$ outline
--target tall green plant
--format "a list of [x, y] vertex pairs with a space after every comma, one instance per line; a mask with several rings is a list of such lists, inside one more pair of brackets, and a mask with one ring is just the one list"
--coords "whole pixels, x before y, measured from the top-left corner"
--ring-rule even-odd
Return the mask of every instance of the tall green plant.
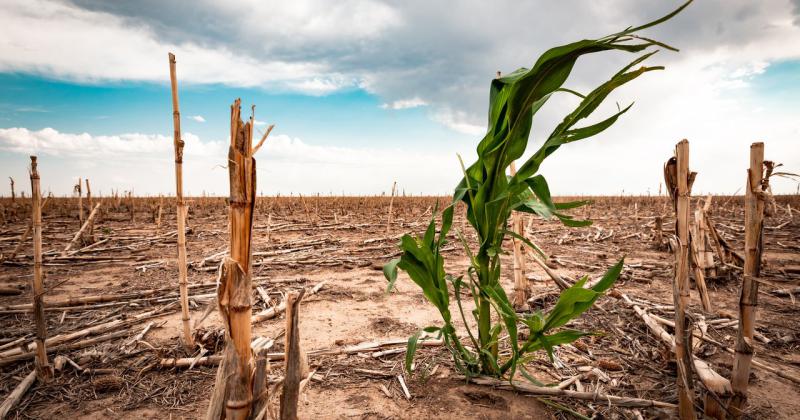
[[[660, 42], [636, 35], [636, 32], [666, 21], [688, 6], [691, 0], [671, 13], [650, 23], [595, 40], [584, 40], [550, 49], [542, 54], [531, 69], [523, 68], [491, 82], [488, 131], [477, 147], [478, 160], [466, 169], [462, 164], [463, 178], [456, 188], [452, 204], [443, 210], [440, 232], [437, 237], [435, 216], [422, 237], [403, 236], [400, 245], [403, 252], [400, 258], [391, 261], [383, 268], [391, 289], [401, 268], [422, 290], [424, 295], [440, 312], [445, 325], [425, 328], [427, 333], [438, 333], [453, 356], [457, 368], [466, 375], [487, 374], [512, 377], [518, 367], [532, 352], [544, 349], [552, 356], [553, 346], [571, 342], [588, 333], [562, 327], [589, 308], [600, 295], [613, 285], [623, 268], [622, 260], [608, 270], [598, 283], [586, 288], [587, 276], [562, 292], [555, 306], [547, 313], [538, 312], [523, 316], [516, 314], [500, 283], [502, 243], [507, 234], [525, 243], [540, 255], [545, 256], [533, 243], [506, 228], [512, 211], [531, 213], [547, 218], [557, 217], [566, 227], [590, 226], [591, 221], [575, 219], [564, 211], [585, 205], [586, 201], [554, 204], [545, 177], [536, 174], [543, 161], [562, 145], [594, 136], [611, 126], [632, 104], [594, 124], [575, 127], [578, 122], [590, 116], [613, 90], [650, 71], [664, 69], [659, 66], [634, 68], [657, 51], [644, 52], [656, 46], [678, 51]], [[579, 57], [588, 54], [614, 50], [642, 54], [586, 95], [562, 87]], [[526, 151], [534, 114], [558, 91], [580, 97], [580, 104], [558, 124], [535, 153], [525, 161], [514, 176], [506, 176], [507, 168]], [[462, 236], [458, 234], [471, 261], [465, 276], [446, 275], [441, 250], [452, 224], [454, 205], [460, 201], [466, 204], [468, 221], [477, 233], [479, 248], [474, 253]], [[476, 309], [471, 313], [477, 323], [477, 338], [469, 326], [461, 300], [461, 291], [466, 288], [470, 290]], [[450, 305], [450, 285], [466, 330], [468, 343], [464, 345], [454, 326]], [[422, 330], [409, 339], [406, 364], [409, 370]], [[499, 355], [500, 338], [504, 331], [508, 336], [510, 355], [502, 359]], [[520, 342], [517, 331], [520, 327], [529, 329], [528, 338]], [[497, 313], [499, 322], [492, 323], [492, 308]]]

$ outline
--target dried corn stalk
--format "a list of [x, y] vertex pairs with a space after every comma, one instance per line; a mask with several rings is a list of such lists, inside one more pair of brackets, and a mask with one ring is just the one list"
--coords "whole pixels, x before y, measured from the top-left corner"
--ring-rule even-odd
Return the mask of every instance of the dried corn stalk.
[[42, 225], [40, 179], [37, 166], [37, 156], [31, 156], [31, 163], [30, 176], [32, 192], [32, 213], [34, 269], [32, 282], [33, 300], [33, 309], [36, 328], [35, 334], [36, 338], [36, 367], [37, 377], [44, 382], [53, 376], [52, 367], [49, 363], [45, 344], [47, 336], [43, 297], [44, 293], [44, 276], [42, 262]]
[[675, 352], [677, 367], [677, 385], [679, 408], [679, 415], [681, 419], [692, 419], [696, 418], [694, 407], [694, 394], [692, 376], [692, 360], [689, 330], [685, 313], [689, 298], [689, 196], [696, 173], [690, 172], [689, 167], [689, 144], [687, 140], [683, 140], [676, 145], [675, 156], [669, 159], [664, 168], [665, 179], [676, 213], [676, 231], [678, 246], [676, 253], [675, 275], [673, 285], [673, 291], [675, 310]]
[[[223, 263], [221, 276], [217, 294], [220, 313], [227, 332], [227, 342], [225, 360], [218, 371], [213, 400], [206, 418], [247, 419], [252, 410], [253, 400], [251, 379], [254, 366], [254, 361], [251, 345], [251, 261], [252, 255], [251, 240], [256, 189], [256, 164], [252, 156], [253, 118], [246, 124], [240, 120], [240, 102], [238, 98], [231, 107], [231, 143], [229, 148], [228, 163], [230, 186], [229, 209], [230, 255]], [[224, 399], [224, 408], [219, 404]]]
[[[190, 326], [190, 319], [188, 305], [188, 274], [185, 231], [186, 227], [186, 206], [183, 198], [182, 177], [182, 160], [184, 143], [181, 138], [179, 102], [178, 97], [175, 55], [169, 53], [173, 113], [174, 135], [175, 168], [176, 178], [176, 195], [177, 241], [178, 255], [180, 302], [181, 302], [183, 335], [184, 345], [189, 349], [194, 347]], [[133, 202], [131, 198], [131, 222], [133, 219]]]
[[768, 177], [764, 178], [764, 144], [759, 142], [751, 144], [750, 155], [750, 162], [745, 193], [745, 254], [743, 280], [739, 305], [740, 309], [736, 351], [731, 380], [733, 391], [733, 397], [728, 407], [734, 418], [739, 418], [743, 415], [743, 411], [747, 401], [747, 391], [753, 354], [753, 342], [758, 292], [758, 283], [757, 279], [760, 275], [761, 266], [763, 221], [765, 205], [765, 193], [768, 189]]

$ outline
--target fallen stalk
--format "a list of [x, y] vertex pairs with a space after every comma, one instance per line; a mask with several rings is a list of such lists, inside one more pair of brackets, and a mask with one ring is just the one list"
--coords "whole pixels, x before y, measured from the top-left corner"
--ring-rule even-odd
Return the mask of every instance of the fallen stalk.
[[[163, 288], [144, 290], [136, 292], [118, 294], [96, 295], [80, 297], [70, 297], [65, 299], [51, 300], [44, 300], [45, 311], [62, 310], [66, 307], [74, 307], [78, 308], [82, 305], [123, 301], [128, 301], [153, 296], [166, 291], [175, 291], [173, 286], [168, 288]], [[28, 312], [32, 310], [32, 304], [19, 304], [15, 305], [0, 306], [0, 312], [12, 312], [10, 311]], [[214, 287], [216, 283], [201, 283], [197, 284], [189, 285], [189, 288]]]
[[617, 396], [592, 392], [583, 392], [573, 391], [551, 387], [542, 387], [531, 384], [518, 381], [507, 381], [484, 376], [470, 377], [470, 381], [476, 384], [491, 386], [496, 388], [514, 390], [536, 395], [541, 395], [563, 397], [609, 404], [621, 407], [638, 408], [655, 408], [671, 410], [677, 410], [677, 405], [661, 401]]
[[[356, 345], [337, 348], [321, 349], [310, 351], [306, 353], [308, 357], [312, 357], [347, 354], [370, 353], [374, 358], [376, 353], [380, 353], [388, 348], [396, 348], [404, 351], [403, 346], [407, 343], [407, 339], [397, 339], [380, 342], [364, 342]], [[187, 368], [191, 366], [214, 366], [219, 364], [223, 360], [224, 356], [220, 355], [213, 355], [199, 358], [195, 357], [181, 358], [167, 358], [161, 359], [159, 366], [162, 368]], [[271, 362], [285, 360], [285, 352], [279, 352], [277, 353], [268, 353], [265, 357]], [[427, 339], [418, 341], [418, 346], [440, 346], [444, 343], [440, 340]]]
[[6, 419], [11, 410], [19, 401], [36, 380], [36, 371], [32, 370], [8, 396], [0, 406], [0, 419]]
[[[154, 317], [162, 315], [176, 306], [174, 302], [162, 308], [142, 313], [125, 320], [116, 320], [94, 326], [70, 333], [57, 335], [49, 338], [45, 341], [45, 346], [51, 346], [66, 343], [90, 336], [97, 335], [120, 329]], [[0, 367], [14, 361], [26, 359], [32, 357], [35, 352], [36, 346], [36, 342], [32, 343], [0, 353]]]
[[89, 216], [78, 231], [73, 238], [62, 252], [62, 256], [66, 256], [73, 246], [78, 243], [79, 240], [83, 234], [92, 223], [95, 217], [98, 213], [98, 210], [101, 205], [101, 202], [98, 202], [93, 209]]
[[[704, 361], [692, 355], [693, 360], [694, 370], [700, 379], [707, 388], [718, 395], [729, 395], [731, 391], [731, 386], [730, 381], [717, 373]], [[656, 320], [654, 319], [638, 305], [634, 304], [626, 294], [621, 295], [625, 302], [632, 306], [635, 312], [644, 322], [650, 331], [657, 337], [667, 344], [673, 353], [675, 350], [675, 338], [660, 326]]]

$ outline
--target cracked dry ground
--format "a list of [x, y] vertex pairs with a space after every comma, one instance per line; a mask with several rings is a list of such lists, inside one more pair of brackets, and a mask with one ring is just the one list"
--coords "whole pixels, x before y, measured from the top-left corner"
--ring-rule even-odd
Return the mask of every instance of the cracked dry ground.
[[[398, 234], [423, 231], [436, 201], [435, 197], [395, 198], [391, 232], [386, 232], [387, 197], [260, 199], [254, 231], [254, 281], [264, 288], [253, 293], [254, 312], [278, 303], [287, 289], [324, 284], [318, 293], [305, 297], [300, 314], [301, 341], [305, 350], [340, 349], [366, 341], [404, 340], [421, 327], [440, 324], [438, 314], [408, 277], [401, 274], [396, 291], [388, 294], [380, 266], [396, 255]], [[419, 351], [414, 375], [403, 374], [412, 398], [407, 401], [396, 377], [403, 372], [403, 344], [375, 351], [310, 357], [310, 370], [315, 372], [299, 401], [302, 418], [570, 418], [565, 407], [585, 415], [624, 418], [670, 416], [652, 409], [633, 410], [610, 406], [605, 402], [539, 398], [467, 383], [455, 371], [445, 349], [433, 345]], [[199, 363], [191, 369], [159, 367], [162, 358], [195, 356], [180, 345], [180, 312], [169, 308], [165, 314], [130, 325], [116, 336], [79, 349], [62, 348], [53, 353], [67, 356], [85, 371], [66, 366], [51, 384], [35, 384], [12, 413], [10, 418], [202, 418], [213, 386], [215, 367]], [[47, 311], [48, 335], [53, 336], [159, 308], [177, 300], [174, 215], [166, 211], [160, 230], [152, 222], [147, 199], [142, 199], [133, 223], [125, 208], [109, 209], [95, 228], [95, 240], [109, 240], [69, 260], [55, 258], [79, 227], [73, 203], [56, 202], [44, 211], [44, 240], [47, 299], [160, 290], [137, 298]], [[662, 318], [671, 318], [672, 254], [654, 249], [650, 236], [655, 216], [665, 214], [665, 231], [674, 223], [663, 197], [602, 198], [576, 214], [596, 221], [591, 228], [570, 229], [542, 219], [526, 220], [527, 235], [550, 254], [550, 263], [560, 275], [573, 279], [585, 274], [597, 276], [625, 254], [627, 267], [616, 288]], [[553, 363], [542, 353], [527, 368], [544, 383], [556, 383], [578, 376], [567, 388], [675, 403], [675, 367], [665, 346], [651, 334], [629, 306], [608, 295], [572, 325], [599, 333], [558, 349]], [[780, 289], [796, 290], [800, 281], [800, 216], [786, 206], [800, 207], [799, 197], [779, 197], [777, 211], [766, 220], [764, 281], [759, 298], [757, 330], [766, 340], [756, 342], [756, 357], [767, 365], [800, 377], [800, 329], [794, 297], [773, 293]], [[212, 300], [217, 264], [227, 245], [227, 212], [223, 199], [197, 199], [190, 209], [188, 243], [193, 320], [199, 318]], [[26, 312], [9, 310], [8, 305], [30, 303], [30, 242], [15, 259], [0, 265], [0, 286], [24, 287], [22, 295], [0, 297], [0, 346], [32, 334], [32, 318]], [[749, 417], [793, 418], [800, 410], [800, 385], [762, 369], [752, 370]], [[707, 281], [715, 311], [703, 314], [696, 291], [692, 290], [691, 313], [705, 316], [709, 338], [733, 348], [737, 327], [716, 319], [736, 317], [740, 277], [733, 271]], [[716, 197], [711, 214], [722, 236], [738, 249], [743, 247], [741, 200]], [[530, 259], [527, 264], [534, 309], [551, 307], [557, 298], [555, 285]], [[717, 372], [729, 378], [732, 356], [716, 345], [700, 341], [695, 353], [711, 364]], [[0, 366], [0, 397], [4, 398], [32, 368], [30, 360]], [[282, 351], [283, 316], [253, 324], [254, 335], [277, 339], [272, 352]], [[7, 255], [25, 229], [25, 214], [0, 228], [0, 250]], [[206, 357], [220, 349], [219, 319], [215, 311], [202, 324]], [[447, 272], [461, 274], [468, 264], [465, 253], [453, 236], [447, 247]], [[505, 290], [512, 290], [511, 258], [503, 256]], [[129, 343], [152, 320], [152, 327], [140, 342]], [[272, 380], [282, 375], [280, 361], [272, 364]], [[459, 210], [453, 227], [464, 229]]]

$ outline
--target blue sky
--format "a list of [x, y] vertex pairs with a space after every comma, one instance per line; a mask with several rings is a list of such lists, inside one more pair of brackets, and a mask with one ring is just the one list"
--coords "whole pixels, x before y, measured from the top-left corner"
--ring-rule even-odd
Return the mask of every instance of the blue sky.
[[[456, 9], [440, 3], [346, 0], [333, 4], [319, 0], [266, 3], [259, 1], [167, 3], [151, 0], [127, 3], [86, 0], [7, 0], [0, 15], [0, 176], [17, 178], [18, 189], [27, 189], [28, 154], [39, 154], [44, 189], [66, 195], [77, 177], [90, 177], [97, 191], [132, 190], [143, 195], [173, 192], [171, 148], [172, 127], [167, 52], [177, 54], [183, 131], [186, 142], [186, 187], [190, 194], [227, 192], [225, 164], [230, 103], [239, 96], [245, 106], [256, 104], [257, 129], [277, 125], [259, 159], [259, 184], [263, 193], [381, 194], [395, 181], [409, 193], [448, 194], [459, 177], [456, 152], [470, 160], [484, 129], [489, 82], [497, 69], [506, 72], [531, 64], [544, 49], [582, 38], [599, 36], [661, 16], [680, 2], [614, 0], [601, 7], [580, 2], [512, 1], [499, 5], [463, 0]], [[741, 186], [750, 142], [765, 141], [767, 157], [783, 163], [789, 172], [800, 172], [800, 35], [797, 0], [746, 1], [708, 0], [690, 5], [681, 15], [645, 34], [679, 47], [680, 53], [662, 51], [648, 61], [668, 67], [622, 88], [599, 113], [613, 112], [615, 102], [636, 104], [613, 128], [591, 140], [563, 148], [541, 167], [556, 194], [656, 193], [661, 178], [661, 166], [681, 137], [692, 143], [692, 169], [700, 172], [695, 192], [732, 193]], [[581, 60], [566, 86], [585, 91], [614, 73], [630, 56], [609, 54]], [[534, 120], [533, 145], [575, 104], [567, 97], [553, 99]], [[796, 182], [775, 180], [776, 192], [795, 192]]]
[[[229, 130], [231, 101], [241, 97], [244, 105], [256, 104], [256, 120], [278, 125], [278, 132], [289, 132], [298, 137], [315, 139], [315, 144], [332, 146], [381, 147], [401, 144], [410, 147], [452, 147], [452, 141], [472, 139], [429, 119], [423, 107], [397, 110], [381, 108], [380, 98], [361, 89], [353, 88], [321, 96], [292, 93], [272, 93], [260, 88], [239, 88], [216, 84], [180, 84], [179, 90], [183, 129], [206, 139], [222, 139]], [[95, 84], [79, 84], [45, 78], [39, 75], [0, 73], [0, 121], [34, 130], [51, 127], [63, 132], [77, 133], [88, 132], [97, 135], [112, 135], [122, 133], [170, 133], [173, 129], [170, 85], [160, 83], [122, 82]], [[202, 123], [191, 117], [202, 116]], [[257, 128], [263, 131], [266, 124]]]

